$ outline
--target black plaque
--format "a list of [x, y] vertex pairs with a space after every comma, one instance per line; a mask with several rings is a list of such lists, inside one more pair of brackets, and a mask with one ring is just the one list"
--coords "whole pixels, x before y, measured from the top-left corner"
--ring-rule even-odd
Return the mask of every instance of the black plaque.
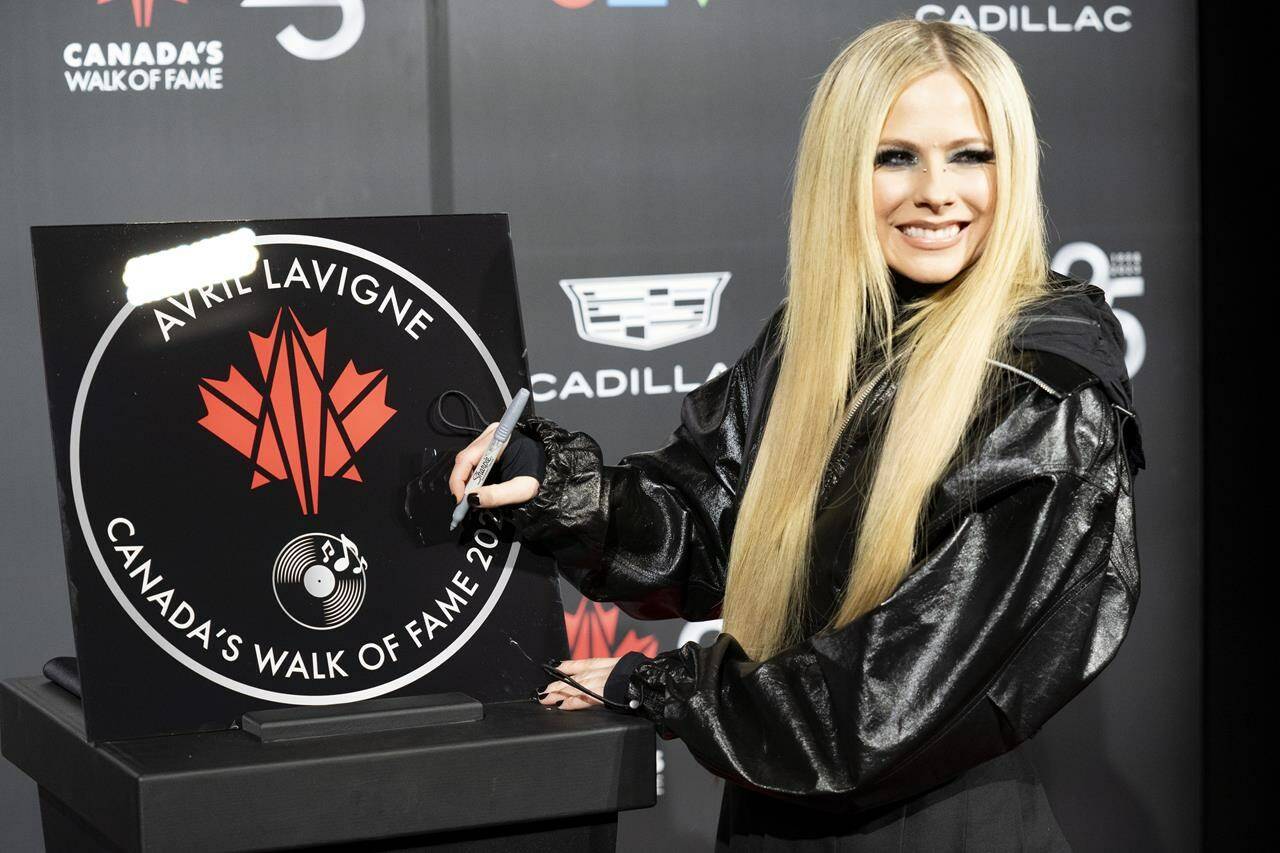
[[[335, 705], [394, 694], [462, 691], [487, 702], [523, 696], [544, 679], [510, 640], [538, 661], [565, 650], [563, 616], [552, 564], [520, 547], [491, 513], [473, 515], [449, 541], [422, 546], [403, 517], [405, 489], [430, 447], [448, 458], [467, 441], [429, 416], [443, 391], [463, 390], [492, 421], [528, 378], [507, 217], [480, 215], [42, 227], [32, 228], [41, 322], [76, 640], [89, 738], [98, 740], [229, 727], [246, 710], [284, 705]], [[242, 228], [251, 228], [260, 257], [252, 274], [137, 306], [128, 304], [121, 274], [128, 259]]]

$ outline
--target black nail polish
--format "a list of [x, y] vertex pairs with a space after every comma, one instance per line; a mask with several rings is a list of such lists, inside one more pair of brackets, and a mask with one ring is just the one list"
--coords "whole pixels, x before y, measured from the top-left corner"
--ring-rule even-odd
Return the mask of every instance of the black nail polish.
[[562, 704], [564, 700], [562, 698], [561, 700], [557, 700], [553, 705], [555, 707], [560, 707]]
[[552, 658], [547, 660], [547, 665], [554, 667], [558, 667], [562, 661], [560, 659], [556, 659]]
[[477, 493], [473, 492], [467, 495], [467, 499], [470, 506], [474, 507], [478, 507], [480, 504], [480, 499]]

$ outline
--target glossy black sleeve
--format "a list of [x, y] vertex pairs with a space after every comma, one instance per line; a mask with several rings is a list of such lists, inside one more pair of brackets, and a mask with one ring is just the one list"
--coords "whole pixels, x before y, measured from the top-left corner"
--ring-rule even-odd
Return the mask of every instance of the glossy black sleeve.
[[681, 405], [680, 422], [663, 447], [622, 457], [617, 465], [604, 465], [599, 444], [585, 432], [571, 432], [545, 418], [529, 417], [518, 428], [543, 444], [547, 467], [537, 496], [511, 509], [509, 517], [520, 540], [554, 556], [561, 573], [590, 600], [613, 602], [631, 616], [643, 619], [680, 618], [697, 621], [718, 617], [722, 601], [729, 543], [736, 514], [738, 486], [758, 365], [781, 317], [779, 308], [741, 357], [728, 369], [687, 394]]
[[[626, 690], [664, 738], [682, 738], [696, 759], [714, 773], [750, 789], [838, 812], [882, 804], [918, 793], [1017, 746], [1090, 682], [1115, 654], [1128, 629], [1138, 592], [1129, 477], [1113, 431], [1092, 423], [1084, 431], [1108, 437], [1086, 472], [1042, 468], [989, 481], [964, 512], [931, 525], [928, 551], [892, 596], [877, 608], [833, 633], [819, 634], [764, 661], [752, 662], [732, 635], [722, 634], [709, 648], [690, 643], [636, 666]], [[1053, 413], [1040, 441], [1062, 442], [1074, 415]]]

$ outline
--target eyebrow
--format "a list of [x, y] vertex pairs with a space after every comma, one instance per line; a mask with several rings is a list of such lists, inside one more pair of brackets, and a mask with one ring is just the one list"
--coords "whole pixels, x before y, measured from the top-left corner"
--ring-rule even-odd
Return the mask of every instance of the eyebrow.
[[[981, 137], [967, 137], [951, 141], [946, 147], [953, 148], [975, 143], [991, 147], [991, 142]], [[898, 139], [884, 139], [879, 141], [878, 146], [887, 146], [898, 147], [914, 151], [919, 149], [915, 144], [906, 140]]]

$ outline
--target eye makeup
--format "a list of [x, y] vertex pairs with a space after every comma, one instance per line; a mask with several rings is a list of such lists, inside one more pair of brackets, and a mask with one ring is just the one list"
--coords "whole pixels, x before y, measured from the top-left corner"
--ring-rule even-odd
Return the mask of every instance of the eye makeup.
[[[909, 167], [917, 165], [919, 161], [918, 155], [914, 149], [901, 146], [896, 146], [878, 150], [873, 161], [876, 167], [886, 166], [891, 167]], [[994, 161], [994, 153], [990, 147], [970, 145], [952, 154], [948, 161], [950, 163], [981, 165]]]

